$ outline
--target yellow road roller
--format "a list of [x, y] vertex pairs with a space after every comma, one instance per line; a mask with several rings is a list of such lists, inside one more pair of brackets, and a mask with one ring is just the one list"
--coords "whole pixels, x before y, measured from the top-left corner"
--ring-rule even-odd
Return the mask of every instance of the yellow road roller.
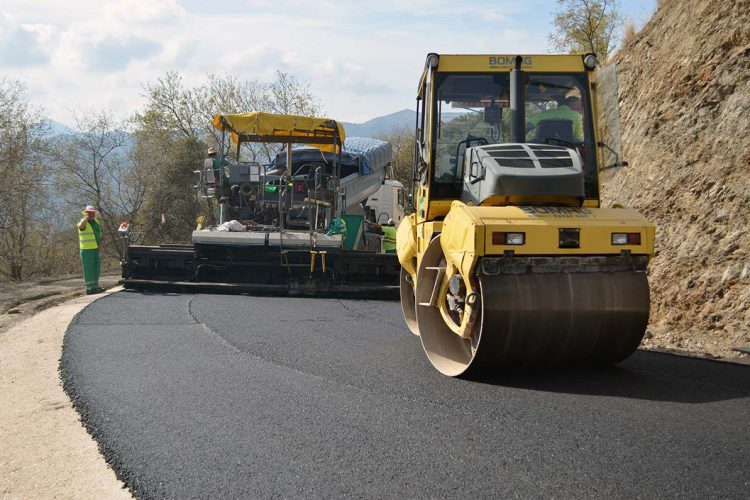
[[605, 166], [605, 151], [613, 149], [603, 141], [597, 109], [597, 86], [593, 76], [597, 63], [594, 54], [570, 55], [428, 55], [418, 87], [413, 202], [415, 211], [397, 227], [397, 252], [401, 265], [400, 290], [403, 313], [410, 330], [419, 337], [431, 364], [444, 375], [476, 377], [507, 370], [574, 364], [607, 364], [621, 361], [637, 350], [648, 323], [650, 297], [646, 271], [654, 250], [654, 226], [634, 209], [600, 207], [600, 170], [625, 164], [620, 161]]

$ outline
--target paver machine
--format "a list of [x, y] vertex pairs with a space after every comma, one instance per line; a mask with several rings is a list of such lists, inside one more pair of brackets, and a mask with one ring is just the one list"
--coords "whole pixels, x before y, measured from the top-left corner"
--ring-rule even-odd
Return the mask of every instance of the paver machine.
[[625, 359], [638, 347], [647, 326], [650, 300], [646, 269], [654, 250], [654, 226], [632, 208], [601, 208], [599, 172], [603, 169], [606, 148], [598, 121], [595, 55], [428, 55], [418, 88], [414, 178], [415, 213], [405, 218], [397, 232], [397, 251], [401, 265], [401, 301], [406, 322], [413, 333], [419, 335], [428, 358], [436, 369], [448, 376], [481, 376], [503, 370], [576, 363], [608, 364]]
[[[316, 294], [353, 292], [376, 295], [397, 293], [400, 267], [395, 254], [385, 253], [380, 235], [368, 230], [366, 207], [368, 197], [383, 190], [385, 173], [392, 156], [390, 143], [364, 138], [345, 138], [343, 127], [333, 119], [254, 112], [250, 113], [216, 115], [212, 125], [221, 132], [221, 146], [215, 159], [208, 159], [198, 174], [197, 192], [218, 204], [218, 226], [199, 228], [192, 232], [192, 245], [129, 246], [123, 264], [123, 285], [135, 289], [189, 289], [194, 290]], [[280, 153], [272, 154], [271, 165], [249, 160], [250, 155], [243, 155], [243, 148], [266, 149], [272, 144], [284, 146]]]

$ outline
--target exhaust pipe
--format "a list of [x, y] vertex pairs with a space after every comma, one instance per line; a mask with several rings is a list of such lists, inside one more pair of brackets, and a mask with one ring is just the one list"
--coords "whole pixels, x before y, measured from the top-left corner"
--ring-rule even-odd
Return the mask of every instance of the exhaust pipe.
[[515, 64], [514, 69], [510, 71], [510, 106], [511, 118], [510, 116], [511, 138], [512, 142], [518, 143], [522, 143], [526, 142], [525, 117], [525, 96], [524, 73], [521, 69], [523, 58], [521, 55], [515, 57]]

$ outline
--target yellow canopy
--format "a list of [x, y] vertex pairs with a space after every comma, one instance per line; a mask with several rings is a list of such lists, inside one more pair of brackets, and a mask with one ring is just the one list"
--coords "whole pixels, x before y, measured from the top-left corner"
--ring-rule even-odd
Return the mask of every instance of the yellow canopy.
[[214, 115], [213, 126], [218, 130], [228, 129], [231, 133], [233, 141], [237, 144], [239, 135], [256, 136], [267, 136], [269, 140], [263, 142], [272, 142], [274, 135], [280, 139], [301, 138], [330, 139], [331, 143], [327, 144], [315, 143], [309, 143], [308, 145], [325, 151], [334, 152], [333, 138], [337, 130], [342, 145], [345, 139], [345, 134], [343, 126], [330, 118], [309, 117], [294, 115], [287, 115], [258, 112], [253, 113]]

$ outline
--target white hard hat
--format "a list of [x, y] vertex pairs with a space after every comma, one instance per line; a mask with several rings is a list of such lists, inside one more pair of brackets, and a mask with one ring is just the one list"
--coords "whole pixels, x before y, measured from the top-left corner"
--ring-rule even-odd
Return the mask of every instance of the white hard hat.
[[396, 224], [395, 223], [393, 219], [391, 218], [387, 221], [386, 225], [392, 226]]
[[213, 147], [209, 147], [207, 153], [207, 154], [211, 155], [212, 154], [216, 154], [217, 152], [215, 148]]
[[92, 212], [97, 212], [96, 208], [92, 205], [87, 205], [85, 209], [84, 208], [83, 213]]

